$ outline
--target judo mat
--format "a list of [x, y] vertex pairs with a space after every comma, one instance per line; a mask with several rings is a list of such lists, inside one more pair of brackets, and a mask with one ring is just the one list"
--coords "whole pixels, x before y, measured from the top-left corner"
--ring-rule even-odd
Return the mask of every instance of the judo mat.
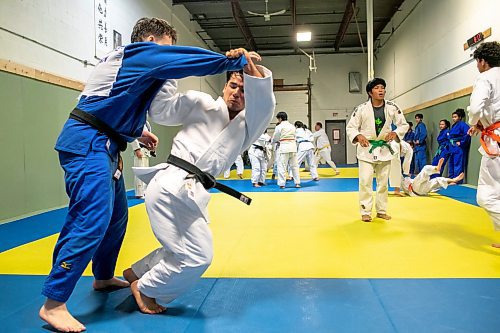
[[[301, 189], [295, 189], [292, 182], [283, 191], [278, 188], [275, 181], [268, 180], [268, 186], [254, 189], [248, 179], [223, 181], [253, 198], [250, 207], [226, 195], [214, 191], [209, 207], [210, 225], [214, 239], [214, 261], [195, 288], [172, 303], [164, 314], [146, 315], [139, 312], [128, 288], [110, 293], [92, 291], [90, 269], [86, 270], [68, 304], [70, 311], [85, 324], [89, 332], [424, 332], [500, 332], [500, 251], [490, 247], [491, 242], [500, 242], [500, 234], [495, 233], [486, 213], [475, 202], [475, 189], [463, 186], [455, 186], [428, 197], [389, 197], [389, 214], [394, 218], [388, 222], [376, 219], [371, 223], [359, 222], [356, 168], [342, 168], [340, 176], [333, 176], [331, 169], [320, 168], [320, 182], [314, 182], [305, 177]], [[40, 293], [41, 285], [50, 268], [52, 250], [66, 211], [61, 209], [0, 225], [0, 332], [38, 332], [50, 329], [36, 315], [44, 300]], [[142, 200], [129, 199], [129, 225], [116, 270], [117, 274], [158, 246], [150, 228]]]

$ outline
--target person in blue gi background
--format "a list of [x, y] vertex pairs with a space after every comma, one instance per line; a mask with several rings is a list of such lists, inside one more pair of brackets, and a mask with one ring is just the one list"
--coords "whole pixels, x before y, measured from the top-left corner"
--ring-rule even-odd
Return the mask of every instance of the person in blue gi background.
[[41, 318], [56, 329], [65, 332], [81, 332], [86, 328], [69, 313], [66, 304], [78, 280], [91, 260], [95, 279], [93, 287], [97, 290], [127, 287], [129, 283], [114, 277], [116, 261], [124, 237], [128, 216], [128, 209], [119, 153], [126, 149], [126, 144], [138, 137], [149, 148], [155, 148], [157, 140], [150, 136], [141, 137], [146, 119], [146, 115], [151, 102], [167, 79], [175, 79], [190, 76], [200, 76], [220, 73], [230, 70], [240, 70], [247, 62], [245, 57], [231, 59], [217, 53], [194, 47], [172, 46], [176, 41], [176, 31], [167, 21], [155, 18], [142, 18], [135, 24], [129, 45], [115, 49], [99, 62], [91, 74], [76, 107], [65, 124], [55, 146], [59, 154], [60, 163], [65, 172], [66, 191], [70, 199], [67, 217], [54, 250], [52, 269], [43, 286], [42, 294], [48, 298], [38, 313]]
[[[432, 161], [431, 165], [437, 166], [441, 158], [444, 158], [443, 163], [438, 176], [442, 176], [444, 168], [450, 156], [449, 147], [450, 144], [448, 134], [449, 136], [450, 123], [447, 119], [442, 119], [439, 123], [439, 127], [440, 131], [437, 140], [438, 144], [438, 148], [434, 157]], [[437, 174], [431, 176], [431, 179], [437, 177]]]
[[415, 126], [414, 137], [414, 149], [415, 171], [414, 169], [415, 175], [419, 173], [427, 163], [426, 150], [426, 143], [427, 133], [426, 126], [423, 122], [423, 114], [416, 114], [415, 118], [417, 125]]
[[[463, 120], [465, 117], [465, 113], [464, 109], [458, 108], [452, 114], [453, 124], [449, 132], [449, 140], [450, 144], [449, 148], [450, 152], [449, 174], [449, 178], [454, 178], [466, 170], [468, 154], [470, 147], [470, 136], [467, 134], [470, 127]], [[464, 181], [460, 181], [461, 184]]]
[[[409, 128], [403, 139], [406, 142], [410, 145], [413, 150], [414, 146], [414, 138], [413, 123], [411, 122], [407, 122], [409, 126]], [[410, 174], [414, 174], [415, 166], [414, 156], [412, 156], [410, 167]], [[401, 158], [401, 162], [403, 162], [403, 158]]]

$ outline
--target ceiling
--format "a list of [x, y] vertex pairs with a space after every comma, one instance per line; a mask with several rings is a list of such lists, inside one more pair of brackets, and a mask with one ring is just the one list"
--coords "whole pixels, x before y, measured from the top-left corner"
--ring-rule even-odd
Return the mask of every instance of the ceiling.
[[[367, 44], [366, 0], [268, 0], [268, 13], [286, 10], [283, 14], [273, 15], [267, 20], [262, 16], [251, 15], [248, 11], [265, 14], [266, 10], [266, 0], [214, 0], [210, 1], [190, 0], [173, 0], [172, 5], [177, 6], [184, 6], [191, 15], [191, 20], [198, 22], [201, 28], [197, 33], [206, 43], [210, 48], [217, 48], [222, 51], [238, 47], [244, 47], [248, 49], [257, 51], [263, 55], [287, 55], [299, 53], [298, 47], [307, 50], [312, 50], [316, 53], [351, 53], [362, 52], [361, 38], [365, 48]], [[375, 40], [379, 37], [385, 27], [392, 17], [400, 7], [404, 0], [374, 0], [373, 10], [374, 14], [373, 22]], [[301, 42], [298, 46], [294, 33], [305, 28], [312, 32], [312, 42]]]

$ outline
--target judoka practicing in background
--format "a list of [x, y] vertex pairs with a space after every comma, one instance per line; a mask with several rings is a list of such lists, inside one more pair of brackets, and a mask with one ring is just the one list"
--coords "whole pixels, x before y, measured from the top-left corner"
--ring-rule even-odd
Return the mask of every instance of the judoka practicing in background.
[[[123, 273], [131, 285], [131, 290], [142, 312], [149, 313], [163, 312], [166, 308], [156, 302], [169, 303], [195, 285], [212, 261], [213, 252], [212, 237], [208, 225], [207, 206], [211, 195], [205, 187], [214, 180], [213, 176], [221, 173], [264, 132], [273, 115], [275, 103], [272, 74], [267, 68], [255, 66], [253, 59], [261, 60], [258, 54], [239, 49], [230, 51], [229, 56], [244, 54], [249, 64], [245, 66], [245, 74], [238, 72], [228, 73], [228, 80], [223, 91], [223, 96], [215, 100], [209, 95], [201, 92], [189, 91], [184, 94], [171, 94], [168, 86], [163, 87], [151, 105], [149, 112], [150, 120], [165, 125], [182, 125], [183, 127], [174, 138], [171, 153], [167, 162], [148, 169], [133, 169], [146, 181], [150, 178], [145, 199], [146, 207], [153, 231], [162, 246], [134, 264]], [[188, 168], [197, 169], [195, 173], [184, 171]]]
[[[481, 146], [479, 150], [482, 155], [479, 176], [477, 192], [477, 203], [486, 210], [493, 222], [496, 231], [500, 231], [500, 151], [499, 147], [500, 139], [500, 43], [496, 42], [485, 42], [478, 47], [474, 52], [473, 56], [477, 61], [477, 67], [480, 73], [475, 82], [470, 100], [469, 114], [470, 134], [477, 134], [481, 131]], [[500, 243], [493, 243], [493, 247], [500, 248]]]
[[314, 144], [316, 147], [316, 152], [315, 165], [318, 166], [321, 162], [321, 164], [325, 163], [329, 165], [333, 170], [335, 175], [340, 175], [336, 165], [332, 160], [331, 155], [331, 146], [327, 135], [325, 131], [322, 127], [323, 127], [321, 122], [317, 122], [315, 125], [315, 132], [312, 134], [315, 140]]
[[297, 121], [293, 124], [296, 128], [296, 133], [295, 133], [297, 145], [297, 164], [299, 168], [303, 160], [309, 168], [311, 178], [315, 181], [319, 180], [317, 169], [315, 162], [315, 158], [314, 153], [315, 147], [313, 143], [314, 139], [313, 135], [309, 130], [304, 129], [304, 125], [301, 121]]
[[[359, 198], [361, 217], [362, 221], [368, 222], [372, 220], [371, 215], [373, 198], [372, 193], [373, 173], [375, 172], [377, 185], [376, 204], [377, 217], [387, 220], [391, 218], [387, 213], [388, 179], [392, 160], [395, 153], [388, 143], [394, 140], [401, 141], [408, 129], [408, 125], [403, 114], [394, 102], [384, 100], [386, 83], [382, 78], [375, 78], [367, 83], [366, 90], [370, 99], [355, 109], [347, 125], [346, 130], [349, 139], [356, 147], [359, 166]], [[390, 129], [392, 124], [396, 126], [395, 130]]]
[[389, 179], [389, 185], [394, 188], [394, 195], [401, 195], [400, 189], [400, 185], [403, 177], [402, 175], [410, 175], [410, 168], [413, 157], [413, 150], [410, 144], [403, 140], [402, 139], [399, 143], [395, 141], [391, 141], [390, 145], [395, 153], [394, 157], [391, 161], [391, 167]]
[[248, 151], [248, 153], [252, 169], [251, 181], [254, 187], [259, 187], [265, 185], [265, 180], [267, 171], [268, 159], [267, 151], [271, 138], [267, 133], [267, 129], [251, 146]]
[[275, 143], [280, 143], [277, 152], [277, 167], [278, 179], [277, 184], [281, 189], [285, 188], [286, 180], [286, 173], [290, 168], [292, 171], [291, 177], [292, 176], [296, 188], [300, 187], [300, 179], [299, 170], [297, 162], [297, 146], [295, 137], [296, 127], [287, 121], [288, 117], [285, 112], [279, 112], [276, 116], [278, 123], [274, 132], [272, 142]]
[[[140, 141], [136, 139], [131, 143], [132, 149], [134, 152], [134, 167], [149, 167], [149, 157], [156, 157], [155, 150], [148, 149], [145, 145], [140, 143]], [[138, 178], [134, 176], [135, 196], [138, 198], [144, 198], [145, 191], [147, 185]], [[150, 124], [147, 120], [144, 127], [144, 131], [146, 131], [153, 135]]]
[[423, 167], [427, 164], [427, 153], [426, 144], [427, 132], [425, 123], [423, 123], [423, 114], [416, 114], [415, 117], [416, 124], [414, 132], [414, 146], [415, 174], [421, 171]]
[[224, 171], [224, 178], [226, 179], [230, 178], [230, 173], [232, 165], [234, 164], [236, 165], [236, 169], [237, 175], [239, 179], [243, 179], [244, 165], [243, 159], [241, 155], [242, 154], [239, 154], [234, 162], [229, 165], [229, 168]]
[[[77, 105], [66, 122], [54, 148], [58, 151], [61, 165], [65, 172], [66, 191], [70, 198], [68, 214], [54, 250], [52, 269], [43, 286], [42, 294], [48, 298], [39, 312], [40, 317], [61, 332], [81, 332], [86, 328], [67, 311], [66, 303], [84, 270], [91, 260], [95, 280], [92, 287], [97, 290], [128, 287], [129, 283], [114, 277], [116, 262], [125, 233], [128, 217], [128, 208], [125, 187], [122, 175], [122, 162], [119, 154], [126, 149], [128, 142], [148, 133], [143, 131], [149, 105], [166, 80], [192, 76], [208, 75], [241, 68], [246, 64], [245, 58], [231, 59], [213, 52], [193, 47], [171, 46], [176, 40], [176, 32], [165, 20], [153, 18], [142, 18], [135, 24], [131, 38], [132, 43], [114, 50], [98, 63], [89, 77]], [[146, 136], [140, 139], [150, 149], [155, 148], [157, 142], [153, 136]]]
[[459, 174], [457, 177], [453, 178], [438, 177], [431, 179], [431, 175], [439, 174], [444, 162], [444, 158], [441, 158], [436, 166], [430, 165], [426, 165], [414, 179], [410, 177], [405, 177], [402, 182], [401, 187], [405, 193], [411, 196], [425, 196], [432, 192], [442, 189], [446, 189], [450, 185], [455, 185], [464, 178], [464, 173]]

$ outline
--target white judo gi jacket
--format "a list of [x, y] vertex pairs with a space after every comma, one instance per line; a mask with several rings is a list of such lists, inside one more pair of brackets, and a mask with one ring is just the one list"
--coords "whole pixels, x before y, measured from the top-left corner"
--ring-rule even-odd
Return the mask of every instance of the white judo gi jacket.
[[[151, 168], [134, 168], [134, 172], [145, 182], [149, 182], [146, 194], [146, 207], [153, 231], [162, 246], [132, 265], [132, 269], [139, 278], [138, 288], [141, 293], [162, 303], [169, 303], [194, 285], [211, 263], [213, 253], [212, 236], [208, 226], [207, 205], [211, 195], [200, 182], [188, 176], [187, 172], [175, 166], [164, 163]], [[275, 101], [272, 74], [267, 68], [257, 66], [265, 78], [260, 78], [244, 75], [245, 102], [246, 108], [230, 121], [227, 106], [222, 97], [214, 100], [210, 95], [195, 91], [189, 91], [183, 94], [175, 94], [175, 85], [170, 81], [164, 86], [153, 101], [149, 111], [150, 120], [165, 125], [182, 125], [182, 128], [174, 138], [171, 153], [176, 156], [194, 164], [200, 169], [213, 175], [218, 175], [230, 166], [239, 154], [250, 146], [264, 131], [271, 120], [274, 111]]]
[[[499, 155], [500, 151], [498, 142], [487, 136], [484, 139], [486, 147], [492, 155], [488, 155], [482, 146], [478, 149], [482, 155], [478, 182], [477, 195], [477, 203], [487, 211], [494, 224], [495, 230], [500, 231], [500, 159]], [[486, 71], [479, 74], [474, 84], [473, 91], [470, 98], [470, 105], [468, 109], [469, 121], [469, 125], [475, 125], [480, 121], [482, 125], [486, 128], [496, 123], [500, 122], [500, 67], [493, 67]], [[496, 129], [494, 133], [500, 136], [500, 130]]]
[[356, 145], [357, 159], [371, 163], [382, 161], [390, 161], [394, 156], [387, 147], [376, 147], [370, 154], [371, 145], [367, 147], [363, 147], [358, 143], [354, 141], [357, 135], [362, 134], [369, 140], [384, 140], [385, 136], [392, 131], [391, 124], [396, 126], [394, 132], [398, 135], [399, 141], [402, 140], [409, 127], [402, 112], [394, 102], [386, 100], [384, 110], [386, 121], [381, 131], [377, 137], [376, 133], [373, 107], [370, 100], [356, 107], [346, 127], [347, 136], [352, 143]]

